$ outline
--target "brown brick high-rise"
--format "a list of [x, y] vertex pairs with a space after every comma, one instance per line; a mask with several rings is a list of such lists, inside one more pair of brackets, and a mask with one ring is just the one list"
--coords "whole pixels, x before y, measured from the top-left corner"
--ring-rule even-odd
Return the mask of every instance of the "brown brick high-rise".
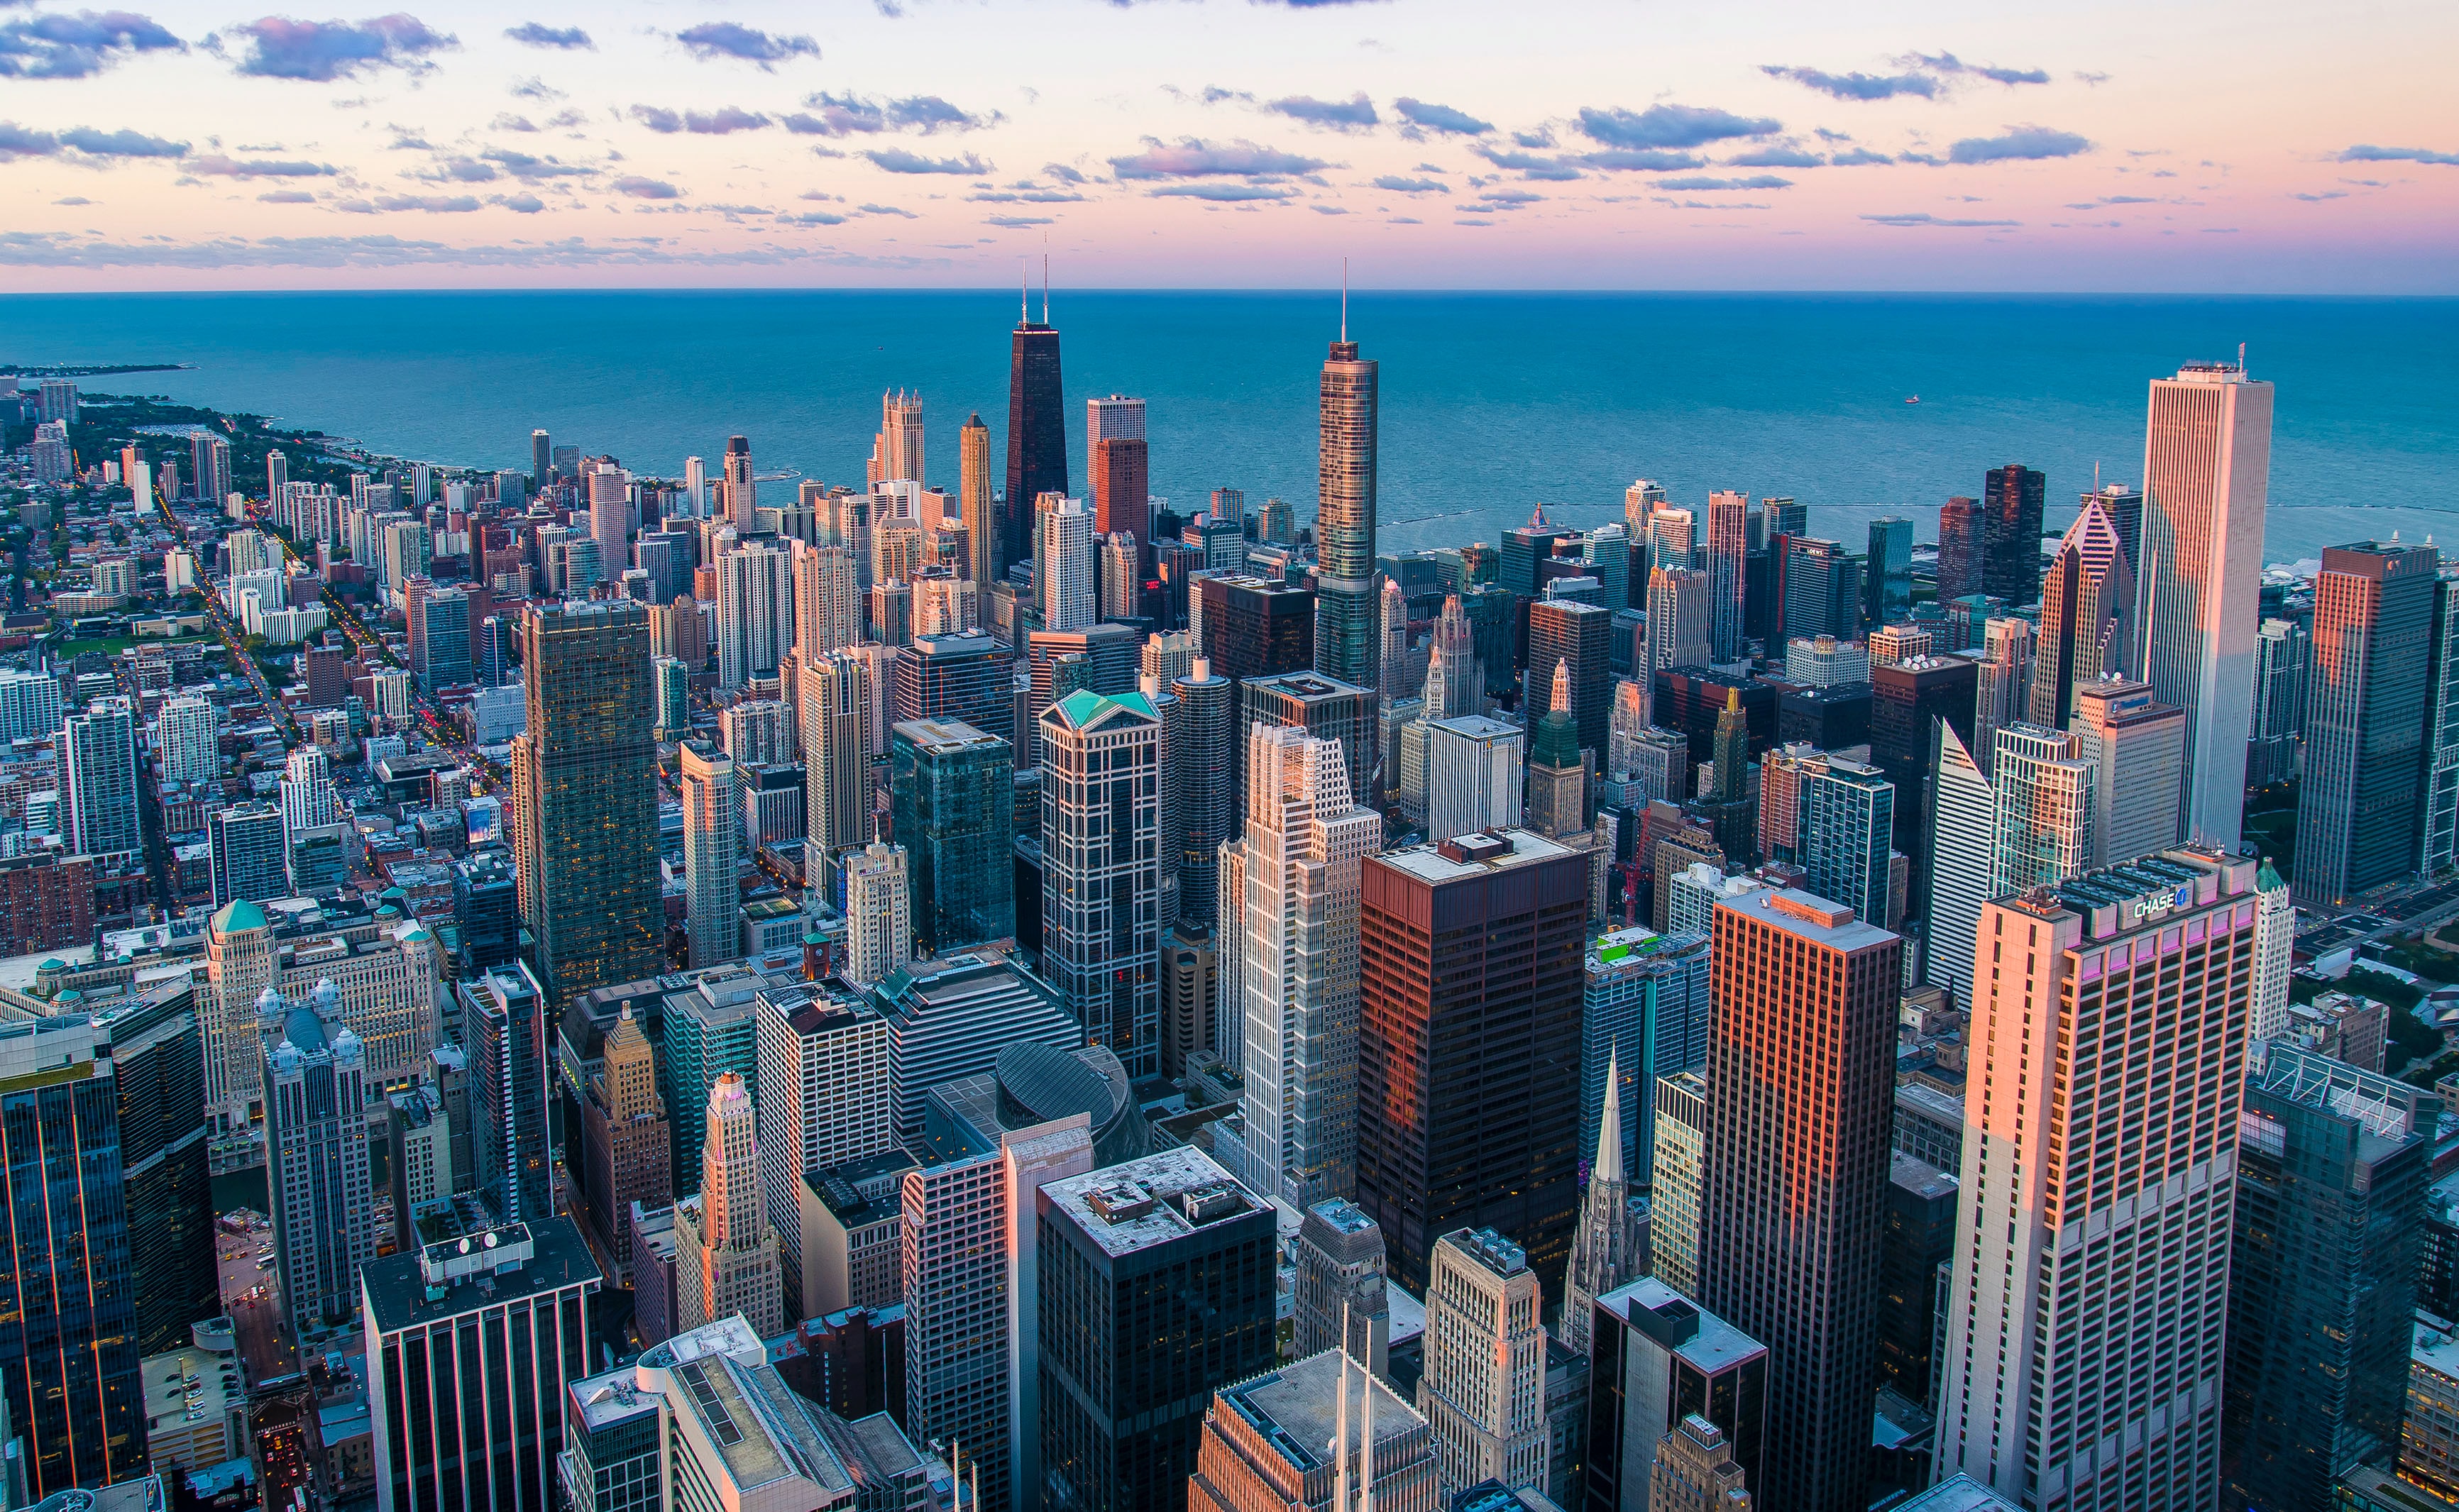
[[1718, 903], [1713, 914], [1708, 1129], [1701, 1196], [1700, 1304], [1769, 1348], [1763, 1483], [1752, 1486], [1756, 1504], [1797, 1512], [1859, 1512], [1865, 1504], [1877, 1351], [1876, 1322], [1890, 1144], [1901, 940], [1841, 906], [1796, 890], [1762, 889]]
[[1549, 1295], [1559, 1295], [1578, 1216], [1579, 1057], [1587, 905], [1587, 856], [1522, 830], [1503, 830], [1367, 858], [1361, 868], [1357, 1204], [1382, 1228], [1393, 1277], [1422, 1295], [1436, 1239], [1458, 1228], [1491, 1227], [1522, 1245]]

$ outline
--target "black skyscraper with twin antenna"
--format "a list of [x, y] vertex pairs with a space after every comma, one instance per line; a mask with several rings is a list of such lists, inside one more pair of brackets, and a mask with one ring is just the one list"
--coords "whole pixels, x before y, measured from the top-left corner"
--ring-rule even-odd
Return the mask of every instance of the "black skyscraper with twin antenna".
[[1049, 322], [1046, 265], [1041, 322], [1030, 321], [1020, 290], [1019, 320], [1012, 334], [1008, 447], [1005, 502], [1001, 521], [1005, 561], [1014, 562], [1031, 559], [1035, 498], [1043, 492], [1066, 493], [1069, 479], [1059, 332]]

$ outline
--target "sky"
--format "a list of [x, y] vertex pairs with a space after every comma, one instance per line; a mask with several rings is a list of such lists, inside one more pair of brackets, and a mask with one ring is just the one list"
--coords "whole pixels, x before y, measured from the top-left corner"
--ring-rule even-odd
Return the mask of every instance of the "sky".
[[391, 14], [262, 13], [243, 0], [102, 0], [140, 9], [86, 10], [72, 0], [0, 1], [0, 287], [24, 291], [326, 287], [994, 286], [1040, 272], [1073, 287], [1324, 287], [1345, 259], [1358, 287], [2140, 291], [2381, 295], [2459, 292], [2459, 115], [2447, 94], [2459, 6], [2433, 0], [2319, 8], [2281, 0], [1761, 2], [1676, 8], [1660, 0], [823, 0], [823, 4], [415, 0]]

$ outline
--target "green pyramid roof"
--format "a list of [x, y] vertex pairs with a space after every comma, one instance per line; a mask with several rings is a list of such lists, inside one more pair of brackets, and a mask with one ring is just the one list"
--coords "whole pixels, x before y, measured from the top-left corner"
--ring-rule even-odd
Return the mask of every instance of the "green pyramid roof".
[[244, 899], [235, 899], [212, 914], [209, 923], [213, 930], [225, 934], [263, 929], [267, 923], [266, 916], [258, 905]]

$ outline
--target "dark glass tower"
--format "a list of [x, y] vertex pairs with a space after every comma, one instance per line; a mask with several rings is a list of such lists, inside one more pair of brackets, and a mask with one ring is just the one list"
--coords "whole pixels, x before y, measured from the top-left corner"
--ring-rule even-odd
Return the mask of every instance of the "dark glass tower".
[[192, 1323], [221, 1312], [214, 1248], [207, 1124], [202, 1115], [201, 1040], [193, 993], [136, 997], [95, 1019], [103, 1034], [117, 1092], [120, 1150], [129, 1218], [130, 1263], [140, 1354], [150, 1355], [187, 1346]]
[[2221, 1428], [2222, 1505], [2286, 1509], [2331, 1505], [2334, 1477], [2360, 1462], [2385, 1465], [2397, 1456], [2408, 1376], [2408, 1352], [2437, 1120], [2436, 1100], [2416, 1087], [2277, 1042], [2262, 1068], [2249, 1072], [2240, 1120]]
[[918, 949], [934, 956], [1016, 934], [1012, 879], [1014, 757], [1008, 742], [963, 722], [918, 719], [897, 724], [891, 732], [892, 813], [894, 836], [909, 853], [913, 932]]
[[98, 1487], [128, 1479], [145, 1462], [145, 1426], [117, 1108], [112, 1063], [97, 1046], [98, 1032], [88, 1019], [60, 1018], [9, 1025], [0, 1042], [0, 1199], [5, 1199], [10, 1263], [0, 1273], [0, 1381], [12, 1431], [24, 1437], [26, 1490], [34, 1499], [75, 1486]]
[[1984, 532], [1980, 506], [1970, 497], [1953, 496], [1941, 508], [1939, 519], [1939, 553], [1936, 570], [1937, 602], [1943, 606], [1957, 598], [1983, 593]]
[[657, 766], [648, 626], [644, 608], [631, 601], [573, 601], [530, 609], [522, 619], [527, 697], [526, 728], [514, 742], [513, 764], [518, 897], [535, 944], [536, 972], [551, 1002], [558, 1003], [599, 986], [641, 979], [662, 971], [663, 908], [660, 897]]
[[1332, 678], [1368, 687], [1377, 686], [1379, 654], [1375, 563], [1378, 406], [1378, 365], [1360, 358], [1358, 345], [1345, 339], [1345, 296], [1342, 339], [1332, 345], [1319, 380], [1319, 503], [1316, 522], [1320, 641], [1315, 648], [1315, 666]]
[[1979, 592], [2003, 599], [2010, 608], [2031, 603], [2038, 598], [2041, 572], [2040, 552], [2046, 482], [2043, 472], [2011, 462], [1986, 474], [1983, 507], [1984, 526]]
[[1059, 331], [1047, 322], [1046, 296], [1043, 322], [1020, 319], [1012, 334], [1008, 447], [1002, 559], [1012, 562], [1027, 560], [1034, 556], [1032, 535], [1035, 498], [1041, 493], [1068, 491], [1068, 471]]

